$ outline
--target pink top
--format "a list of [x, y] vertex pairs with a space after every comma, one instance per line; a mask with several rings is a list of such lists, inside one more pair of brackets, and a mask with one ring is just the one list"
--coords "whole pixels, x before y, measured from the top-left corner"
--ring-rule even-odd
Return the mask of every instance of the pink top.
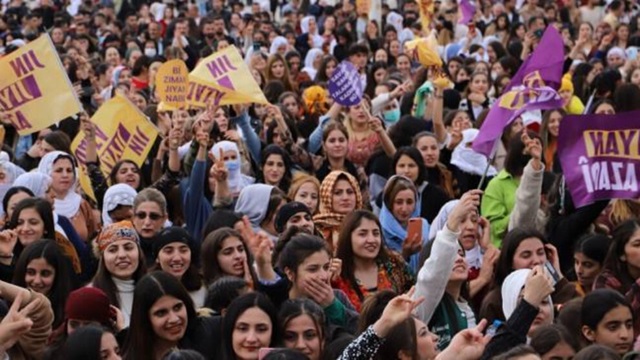
[[357, 166], [364, 166], [373, 153], [375, 149], [380, 142], [378, 135], [373, 131], [370, 136], [360, 140], [352, 139], [349, 140], [348, 148], [347, 159], [353, 163]]

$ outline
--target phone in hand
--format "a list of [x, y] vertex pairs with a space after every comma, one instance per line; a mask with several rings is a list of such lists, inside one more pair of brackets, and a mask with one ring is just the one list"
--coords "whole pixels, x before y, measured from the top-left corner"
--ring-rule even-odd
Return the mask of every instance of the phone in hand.
[[545, 270], [549, 275], [552, 278], [554, 285], [560, 280], [559, 275], [557, 271], [551, 263], [551, 262], [547, 260], [544, 265]]
[[416, 237], [416, 236], [420, 236], [421, 238], [422, 232], [422, 219], [420, 218], [411, 218], [408, 223], [407, 232], [407, 237], [408, 239], [412, 239]]

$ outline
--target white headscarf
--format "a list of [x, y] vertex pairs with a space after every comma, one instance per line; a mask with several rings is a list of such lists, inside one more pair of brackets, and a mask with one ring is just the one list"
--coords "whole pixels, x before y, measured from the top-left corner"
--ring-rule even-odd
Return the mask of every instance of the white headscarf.
[[108, 213], [120, 205], [129, 206], [133, 206], [134, 199], [137, 195], [137, 191], [128, 184], [121, 183], [110, 186], [105, 193], [103, 200], [102, 219], [104, 226], [114, 223]]
[[317, 25], [316, 23], [316, 32], [314, 33], [309, 33], [309, 23], [312, 19], [315, 20], [315, 16], [307, 16], [302, 19], [300, 23], [301, 30], [303, 34], [307, 33], [309, 37], [311, 37], [313, 41], [313, 47], [316, 48], [321, 48], [324, 42], [324, 38], [318, 34]]
[[5, 174], [4, 183], [7, 184], [12, 184], [17, 177], [25, 173], [25, 170], [11, 162], [9, 156], [6, 152], [2, 151], [0, 153], [0, 167]]
[[274, 186], [263, 184], [253, 184], [242, 189], [241, 191], [234, 210], [247, 216], [254, 230], [259, 231], [262, 222], [267, 214], [269, 201], [273, 187]]
[[46, 196], [46, 193], [50, 186], [52, 181], [51, 177], [49, 175], [38, 172], [30, 172], [21, 175], [17, 177], [13, 183], [13, 186], [22, 186], [27, 188], [33, 192], [36, 197], [43, 198]]
[[220, 149], [224, 152], [231, 151], [235, 152], [237, 156], [236, 160], [229, 160], [225, 162], [226, 167], [228, 171], [228, 179], [229, 189], [233, 194], [238, 193], [245, 187], [253, 183], [254, 179], [243, 175], [241, 171], [242, 164], [239, 150], [235, 142], [228, 141], [219, 141], [210, 150], [211, 155], [216, 159], [218, 159], [220, 154]]
[[[501, 288], [502, 300], [502, 308], [504, 316], [508, 320], [515, 310], [520, 298], [520, 293], [524, 287], [527, 279], [532, 269], [520, 269], [512, 272], [506, 277]], [[552, 307], [552, 301], [549, 295], [548, 300], [551, 307]]]
[[[487, 158], [483, 155], [474, 151], [471, 147], [473, 141], [477, 136], [480, 130], [471, 128], [462, 131], [463, 140], [457, 145], [453, 151], [450, 163], [456, 166], [461, 170], [467, 173], [475, 175], [483, 175], [488, 163]], [[497, 175], [497, 170], [492, 166], [490, 166], [486, 176], [491, 177]]]
[[318, 69], [316, 69], [313, 65], [314, 61], [318, 56], [322, 56], [323, 55], [323, 51], [319, 49], [313, 48], [315, 49], [310, 49], [307, 53], [305, 59], [305, 65], [302, 71], [307, 73], [311, 79], [315, 79]]
[[272, 55], [278, 53], [278, 49], [282, 46], [288, 47], [288, 42], [286, 38], [282, 36], [277, 36], [272, 42], [270, 48], [269, 54]]
[[[59, 215], [64, 216], [70, 219], [76, 215], [82, 202], [82, 197], [75, 192], [75, 183], [74, 183], [69, 190], [63, 199], [56, 198], [54, 202], [54, 212]], [[62, 156], [72, 158], [71, 155], [61, 151], [52, 151], [43, 156], [38, 166], [37, 171], [43, 174], [51, 176], [55, 160]], [[74, 176], [74, 179], [77, 183], [77, 172]]]

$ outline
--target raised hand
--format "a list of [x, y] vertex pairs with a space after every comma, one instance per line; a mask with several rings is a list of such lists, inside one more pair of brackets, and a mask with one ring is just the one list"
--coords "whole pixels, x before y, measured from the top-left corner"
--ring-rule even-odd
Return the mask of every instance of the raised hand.
[[402, 253], [405, 258], [410, 256], [421, 251], [422, 247], [422, 233], [416, 233], [412, 236], [406, 238], [402, 245]]
[[36, 299], [21, 309], [20, 308], [23, 302], [23, 294], [21, 291], [13, 302], [9, 311], [0, 324], [0, 348], [4, 349], [8, 349], [14, 346], [20, 338], [23, 335], [30, 330], [33, 324], [32, 320], [29, 317], [36, 307], [40, 305], [42, 299]]
[[439, 354], [436, 358], [436, 360], [455, 359], [466, 360], [477, 359], [481, 357], [485, 347], [491, 339], [489, 335], [484, 335], [483, 333], [487, 325], [487, 319], [482, 319], [475, 328], [465, 329], [456, 334], [452, 339], [448, 347]]
[[554, 290], [553, 282], [542, 266], [536, 266], [531, 272], [525, 283], [523, 294], [523, 298], [530, 304], [535, 307], [539, 307], [544, 299], [550, 295]]
[[461, 223], [465, 220], [469, 213], [477, 211], [477, 209], [480, 205], [480, 198], [482, 194], [482, 191], [478, 189], [474, 189], [467, 192], [463, 195], [458, 203], [454, 208], [448, 218], [447, 225], [448, 229], [454, 232], [458, 232]]
[[225, 164], [224, 157], [224, 153], [223, 149], [220, 149], [218, 156], [215, 160], [212, 166], [211, 170], [216, 181], [221, 182], [225, 181], [228, 177], [228, 171]]
[[335, 298], [332, 287], [328, 282], [323, 280], [316, 277], [313, 277], [309, 279], [304, 281], [302, 286], [308, 296], [313, 300], [324, 308], [330, 306], [333, 302]]
[[340, 277], [342, 268], [342, 260], [338, 258], [332, 258], [331, 260], [330, 267], [331, 277], [331, 281], [335, 281], [336, 280]]
[[8, 258], [13, 256], [13, 251], [18, 239], [17, 234], [15, 230], [5, 230], [0, 232], [0, 257]]
[[412, 287], [406, 294], [400, 295], [392, 299], [385, 308], [379, 320], [374, 325], [374, 329], [377, 335], [384, 338], [390, 331], [392, 329], [406, 319], [410, 317], [413, 311], [418, 305], [424, 301], [424, 296], [417, 299], [412, 299], [415, 292], [415, 287]]
[[486, 249], [491, 245], [490, 226], [490, 222], [484, 217], [479, 217], [478, 220], [478, 224], [480, 227], [482, 231], [481, 237], [478, 242], [480, 246], [482, 249]]
[[542, 155], [542, 145], [538, 139], [533, 139], [528, 135], [527, 131], [523, 131], [521, 137], [522, 142], [525, 146], [524, 153], [525, 155], [529, 155], [535, 159], [540, 160]]

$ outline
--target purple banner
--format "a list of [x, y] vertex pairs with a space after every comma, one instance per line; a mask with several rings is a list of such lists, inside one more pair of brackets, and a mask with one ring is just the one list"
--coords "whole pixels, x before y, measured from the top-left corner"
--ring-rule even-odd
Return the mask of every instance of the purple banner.
[[343, 61], [338, 65], [327, 84], [330, 95], [338, 104], [345, 106], [352, 106], [360, 103], [362, 99], [364, 91], [358, 70], [353, 64], [348, 61]]
[[562, 101], [556, 91], [560, 85], [564, 61], [564, 45], [561, 36], [553, 26], [548, 26], [540, 42], [533, 53], [521, 66], [504, 91], [502, 96], [492, 106], [473, 144], [473, 149], [477, 152], [491, 158], [497, 140], [501, 137], [505, 127], [525, 111], [543, 109], [558, 108], [562, 107]]
[[637, 199], [640, 195], [638, 180], [640, 168], [640, 130], [637, 119], [640, 118], [640, 110], [613, 115], [575, 115], [565, 116], [560, 126], [557, 150], [567, 185], [576, 207], [581, 207], [599, 200], [610, 199]]

